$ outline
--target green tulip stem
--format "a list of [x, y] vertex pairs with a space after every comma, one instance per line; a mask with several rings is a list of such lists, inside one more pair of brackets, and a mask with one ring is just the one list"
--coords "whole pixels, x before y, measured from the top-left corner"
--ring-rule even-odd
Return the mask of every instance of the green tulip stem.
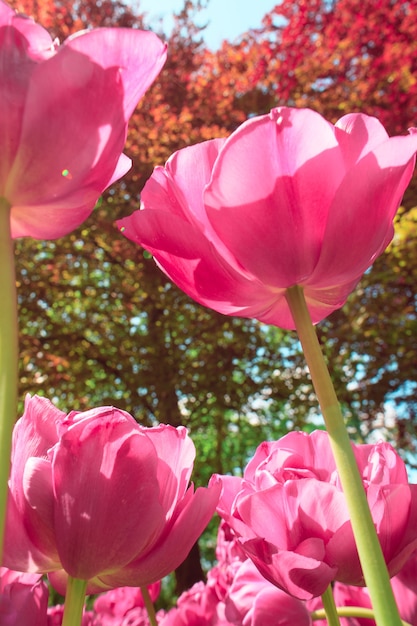
[[7, 486], [10, 468], [12, 430], [16, 419], [17, 407], [18, 361], [18, 337], [17, 304], [14, 258], [14, 248], [10, 230], [10, 205], [0, 196], [0, 338], [0, 564], [2, 560], [3, 541], [4, 535], [7, 496]]
[[149, 620], [151, 626], [158, 626], [157, 621], [155, 610], [154, 606], [147, 587], [142, 585], [140, 588], [146, 609], [148, 614]]
[[329, 626], [340, 626], [340, 622], [335, 603], [334, 599], [333, 592], [331, 585], [330, 584], [324, 593], [323, 593], [321, 597], [324, 607], [325, 617]]
[[[355, 606], [346, 606], [344, 607], [336, 607], [336, 610], [338, 617], [344, 617], [348, 618], [350, 617], [366, 619], [371, 621], [375, 621], [375, 617], [373, 609]], [[313, 611], [310, 615], [312, 622], [326, 619], [327, 615], [325, 609], [320, 609]], [[407, 621], [401, 621], [402, 626], [411, 626]]]
[[315, 389], [324, 419], [337, 469], [349, 512], [353, 531], [366, 584], [369, 592], [377, 626], [401, 626], [401, 621], [393, 594], [387, 569], [373, 522], [360, 475], [339, 404], [325, 360], [323, 356], [307, 306], [302, 287], [295, 286], [287, 289], [286, 296]]
[[85, 595], [88, 581], [68, 576], [68, 579], [65, 598], [64, 611], [62, 626], [81, 626], [85, 600]]

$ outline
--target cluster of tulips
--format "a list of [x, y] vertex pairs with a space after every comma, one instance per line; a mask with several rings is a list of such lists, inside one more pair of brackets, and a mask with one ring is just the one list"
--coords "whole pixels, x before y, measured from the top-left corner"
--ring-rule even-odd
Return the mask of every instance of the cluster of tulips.
[[[405, 621], [417, 626], [417, 486], [409, 484], [405, 466], [397, 452], [387, 443], [357, 445], [351, 444], [313, 326], [343, 304], [364, 273], [393, 238], [393, 220], [414, 170], [417, 132], [390, 138], [377, 119], [358, 113], [346, 115], [333, 125], [312, 110], [280, 107], [248, 120], [227, 138], [208, 141], [177, 151], [164, 166], [157, 166], [142, 192], [140, 209], [118, 222], [114, 237], [124, 235], [149, 251], [162, 270], [194, 300], [223, 314], [248, 317], [298, 332], [324, 419], [325, 429], [311, 433], [291, 432], [278, 441], [262, 443], [240, 477], [213, 475], [207, 487], [194, 488], [190, 481], [196, 451], [186, 428], [163, 425], [145, 429], [130, 414], [110, 406], [64, 413], [44, 397], [27, 397], [23, 416], [16, 422], [17, 322], [12, 240], [16, 237], [57, 238], [72, 232], [92, 211], [100, 193], [129, 170], [130, 160], [122, 153], [130, 114], [165, 62], [167, 48], [154, 34], [132, 29], [99, 29], [76, 34], [59, 46], [41, 26], [15, 12], [0, 0], [0, 237], [0, 505], [2, 557], [0, 575], [0, 624], [41, 626], [52, 625], [255, 626], [330, 624], [397, 626]], [[151, 602], [157, 597], [161, 579], [180, 565], [216, 511], [222, 520], [217, 547], [218, 563], [203, 581], [182, 595], [173, 609], [155, 614]], [[46, 579], [65, 599], [65, 606], [49, 607]], [[91, 610], [84, 610], [85, 594], [99, 594]]]
[[[82, 626], [146, 626], [150, 624], [143, 594], [153, 600], [158, 596], [161, 580], [181, 563], [217, 508], [222, 520], [217, 543], [217, 565], [209, 571], [206, 583], [198, 583], [179, 598], [177, 606], [169, 611], [159, 611], [154, 618], [160, 626], [267, 626], [271, 624], [308, 626], [325, 617], [321, 598], [332, 583], [335, 601], [345, 608], [351, 626], [361, 626], [361, 618], [373, 616], [348, 513], [326, 431], [292, 432], [276, 442], [262, 443], [245, 469], [243, 478], [214, 475], [208, 488], [194, 489], [188, 484], [196, 451], [185, 429], [163, 425], [152, 428], [141, 427], [128, 413], [108, 407], [66, 415], [43, 397], [27, 397], [24, 415], [15, 425], [4, 560], [8, 567], [1, 570], [2, 609], [15, 618], [13, 623], [46, 626], [61, 625], [64, 606], [48, 607], [48, 589], [40, 574], [47, 573], [50, 584], [65, 596], [69, 577], [86, 581], [86, 593], [99, 594], [91, 611], [84, 612]], [[405, 465], [389, 443], [352, 446], [390, 575], [402, 618], [411, 624], [417, 623], [417, 485], [408, 485]]]
[[[160, 610], [156, 613], [157, 626], [268, 626], [276, 624], [283, 626], [326, 626], [325, 613], [320, 596], [304, 601], [290, 595], [264, 577], [246, 554], [226, 523], [222, 522], [219, 529], [216, 552], [217, 563], [208, 573], [206, 582], [198, 582], [180, 596], [175, 606], [168, 611]], [[33, 626], [60, 626], [62, 622], [63, 605], [48, 606], [48, 588], [39, 575], [18, 573], [2, 567], [0, 583], [4, 606], [13, 607], [13, 624], [29, 624]], [[91, 609], [84, 612], [81, 626], [149, 626], [149, 619], [142, 592], [136, 587], [119, 587], [97, 595]], [[342, 626], [369, 626], [373, 624], [371, 602], [366, 588], [336, 582], [333, 587], [334, 597], [338, 606], [343, 606], [341, 622]], [[409, 559], [399, 574], [393, 577], [391, 582], [403, 619], [410, 624], [415, 624], [417, 619], [417, 559], [415, 555]], [[161, 587], [160, 582], [147, 586], [147, 592], [152, 601], [157, 600]]]

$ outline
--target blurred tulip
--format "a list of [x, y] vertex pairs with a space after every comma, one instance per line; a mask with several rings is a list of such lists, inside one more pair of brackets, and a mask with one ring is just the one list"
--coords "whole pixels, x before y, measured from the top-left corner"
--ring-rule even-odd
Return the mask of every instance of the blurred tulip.
[[142, 208], [117, 223], [125, 236], [150, 251], [163, 271], [182, 289], [199, 303], [225, 314], [254, 318], [285, 328], [295, 328], [285, 296], [287, 288], [297, 285], [302, 286], [312, 319], [317, 322], [342, 306], [362, 275], [393, 237], [393, 219], [414, 168], [414, 154], [417, 149], [417, 134], [390, 138], [377, 119], [360, 114], [350, 114], [340, 119], [334, 127], [312, 110], [281, 107], [273, 110], [269, 114], [249, 119], [226, 139], [211, 140], [181, 150], [173, 154], [164, 167], [157, 167], [141, 194]]
[[217, 540], [216, 553], [218, 561], [217, 565], [209, 570], [206, 584], [202, 581], [196, 583], [179, 597], [177, 605], [160, 618], [160, 626], [232, 626], [233, 622], [229, 622], [225, 615], [226, 602], [230, 592], [230, 588], [236, 572], [240, 567], [243, 560], [248, 559], [232, 534], [226, 523], [222, 521], [219, 528]]
[[212, 516], [218, 501], [220, 484], [195, 490], [188, 486], [195, 455], [194, 446], [185, 429], [163, 425], [153, 428], [140, 427], [128, 413], [111, 407], [102, 407], [81, 413], [63, 414], [46, 399], [36, 397], [26, 399], [25, 412], [14, 428], [8, 507], [6, 520], [5, 565], [19, 570], [49, 574], [51, 582], [61, 593], [65, 591], [66, 575], [89, 581], [88, 593], [121, 586], [143, 586], [156, 582], [176, 568], [184, 559]]
[[397, 601], [402, 619], [413, 626], [417, 626], [417, 552], [414, 553], [401, 569], [399, 573], [391, 580], [395, 597]]
[[227, 538], [228, 532], [224, 522], [220, 528], [218, 538], [221, 553], [226, 560], [220, 559], [217, 565], [208, 572], [206, 585], [201, 581], [180, 596], [176, 607], [169, 611], [159, 622], [161, 626], [269, 626], [273, 624], [285, 626], [311, 626], [312, 622], [304, 603], [290, 596], [266, 580], [251, 561], [244, 556], [243, 561], [239, 559], [243, 553], [236, 545], [236, 540], [231, 537]]
[[[401, 618], [404, 622], [413, 626], [417, 626], [417, 553], [413, 553], [397, 575], [391, 579], [391, 583]], [[361, 588], [345, 585], [340, 583], [336, 583], [333, 590], [335, 602], [338, 607], [362, 607], [368, 609], [373, 609], [367, 588]], [[351, 618], [341, 618], [341, 626], [375, 626], [375, 621], [361, 617]], [[319, 626], [326, 626], [327, 622], [321, 620], [313, 622]], [[307, 603], [308, 609], [313, 610], [311, 604]]]
[[[351, 585], [365, 585], [355, 544], [348, 512], [333, 458], [327, 433], [323, 431], [316, 431], [311, 434], [292, 432], [276, 442], [266, 442], [260, 445], [245, 470], [243, 479], [227, 476], [221, 477], [223, 488], [218, 511], [234, 531], [247, 555], [251, 558], [265, 578], [298, 599], [308, 599], [322, 594], [331, 582], [336, 580]], [[417, 545], [417, 485], [409, 485], [404, 463], [389, 444], [382, 443], [374, 445], [352, 445], [367, 496], [368, 502], [385, 559], [391, 576], [397, 574]]]
[[292, 597], [285, 592], [273, 585], [262, 576], [250, 559], [242, 564], [235, 577], [228, 593], [226, 603], [226, 616], [232, 624], [239, 626], [269, 626], [273, 624], [279, 626], [312, 626], [313, 623], [304, 602]]
[[106, 28], [87, 31], [71, 36], [60, 46], [52, 40], [47, 31], [29, 19], [17, 14], [6, 4], [0, 0], [0, 142], [2, 149], [0, 164], [0, 195], [11, 208], [11, 229], [13, 237], [29, 236], [40, 239], [56, 238], [68, 233], [78, 226], [89, 216], [102, 192], [130, 169], [130, 160], [122, 153], [126, 137], [128, 121], [139, 100], [158, 74], [166, 59], [166, 47], [153, 33], [132, 29]]
[[[56, 605], [48, 608], [47, 613], [47, 626], [62, 626], [64, 614], [64, 605]], [[84, 611], [81, 622], [80, 626], [106, 626], [105, 624], [101, 624], [96, 618], [96, 617], [92, 611]], [[120, 626], [120, 624], [116, 625]]]
[[178, 598], [177, 605], [165, 614], [160, 621], [160, 626], [232, 626], [224, 617], [224, 601], [218, 598], [211, 588], [201, 581], [194, 584], [190, 589], [186, 591]]
[[18, 626], [22, 625], [39, 626], [47, 626], [48, 587], [42, 582], [39, 575], [22, 573], [10, 570], [4, 567], [0, 567], [0, 622], [2, 626]]
[[[411, 626], [417, 626], [417, 561], [415, 553], [407, 562], [398, 574], [391, 579], [391, 583], [401, 618], [407, 624]], [[336, 582], [333, 588], [333, 592], [335, 603], [337, 607], [358, 607], [372, 610], [372, 605], [367, 587], [355, 587]], [[350, 617], [340, 619], [340, 626], [376, 626], [375, 620], [363, 617]], [[307, 608], [311, 611], [321, 608], [320, 600], [318, 598], [307, 602]], [[327, 626], [327, 620], [314, 620], [314, 626]]]
[[[132, 626], [143, 622], [147, 626], [149, 623], [144, 601], [141, 590], [133, 587], [120, 587], [109, 591], [98, 596], [94, 603], [94, 610], [97, 626], [120, 626], [125, 623]], [[153, 603], [160, 593], [161, 583], [159, 581], [147, 587], [151, 599]]]

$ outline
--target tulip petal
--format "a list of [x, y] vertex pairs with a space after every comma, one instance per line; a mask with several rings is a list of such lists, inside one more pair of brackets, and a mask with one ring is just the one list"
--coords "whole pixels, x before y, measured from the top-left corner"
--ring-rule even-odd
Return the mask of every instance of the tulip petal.
[[19, 111], [22, 119], [17, 148], [13, 151], [13, 163], [9, 163], [3, 195], [12, 206], [12, 237], [31, 236], [37, 238], [55, 238], [66, 234], [82, 223], [91, 212], [103, 190], [127, 170], [128, 158], [120, 158], [126, 138], [127, 122], [138, 100], [153, 81], [165, 61], [167, 47], [152, 33], [129, 29], [98, 29], [71, 37], [49, 58], [32, 66], [24, 99], [24, 110]]
[[[368, 499], [372, 499], [370, 504], [372, 516], [374, 520], [384, 556], [392, 576], [398, 572], [397, 566], [393, 572], [389, 564], [398, 557], [398, 554], [404, 552], [399, 549], [407, 536], [408, 555], [412, 553], [413, 547], [417, 547], [417, 535], [413, 541], [410, 541], [409, 533], [408, 529], [410, 525], [410, 512], [413, 508], [411, 485], [406, 484], [388, 484], [379, 487], [369, 486], [368, 491]], [[404, 563], [407, 557], [403, 553], [402, 557]]]
[[155, 255], [158, 264], [169, 277], [192, 298], [204, 305], [226, 314], [239, 315], [246, 317], [256, 317], [273, 308], [277, 299], [277, 294], [265, 287], [254, 278], [250, 279], [244, 274], [240, 274], [224, 260], [210, 241], [192, 224], [167, 211], [144, 209], [135, 212], [128, 217], [118, 221], [118, 226], [126, 237], [141, 245]]
[[[299, 540], [299, 535], [292, 535], [292, 529], [298, 513], [296, 501], [288, 502], [283, 486], [278, 484], [262, 492], [256, 491], [247, 495], [239, 494], [236, 499], [235, 508], [239, 516], [249, 529], [250, 534], [254, 534], [271, 544], [275, 545], [284, 550], [293, 549]], [[299, 527], [295, 524], [295, 532], [300, 531]]]
[[260, 573], [249, 558], [241, 565], [233, 579], [226, 600], [226, 617], [234, 624], [242, 624], [242, 626], [269, 626], [274, 623], [283, 626], [311, 626], [311, 620], [305, 604], [292, 597], [274, 585], [270, 584]]
[[[225, 139], [213, 139], [190, 146], [176, 152], [168, 159], [165, 168], [156, 168], [155, 173], [145, 186], [140, 198], [145, 208], [157, 208], [161, 207], [160, 186], [165, 186], [167, 195], [166, 202], [171, 204], [172, 209], [185, 219], [199, 222], [204, 230], [209, 226], [207, 220], [203, 199], [203, 190], [210, 180], [212, 169], [219, 152], [226, 141]], [[160, 184], [154, 186], [154, 180]], [[166, 180], [164, 185], [163, 176]]]
[[417, 550], [417, 539], [415, 531], [417, 527], [417, 485], [413, 484], [409, 484], [408, 486], [410, 490], [410, 505], [408, 513], [406, 529], [401, 539], [400, 545], [397, 548], [397, 553], [392, 556], [389, 566], [390, 572], [394, 574], [398, 573], [409, 558], [410, 558], [411, 554]]
[[[68, 574], [64, 570], [60, 569], [61, 570], [49, 571], [47, 575], [49, 581], [52, 586], [57, 592], [63, 596], [67, 595], [66, 594], [66, 590], [68, 582]], [[88, 581], [86, 591], [86, 595], [93, 595], [101, 593], [109, 590], [113, 588], [113, 587], [104, 584], [97, 578], [93, 578]]]
[[38, 539], [27, 527], [25, 517], [23, 516], [21, 507], [17, 507], [15, 501], [9, 493], [7, 505], [7, 511], [5, 527], [5, 534], [3, 556], [2, 564], [9, 568], [24, 572], [33, 573], [41, 573], [53, 570], [59, 567], [56, 552], [51, 554], [43, 552], [43, 545], [39, 545]]
[[0, 78], [1, 89], [0, 96], [0, 143], [2, 151], [0, 162], [0, 196], [4, 196], [7, 178], [17, 152], [21, 133], [22, 120], [27, 92], [35, 64], [53, 54], [54, 47], [49, 33], [30, 19], [19, 15], [6, 4], [1, 1], [0, 6], [0, 47], [1, 51]]
[[313, 111], [284, 108], [272, 110], [270, 115], [249, 120], [236, 130], [225, 143], [214, 166], [212, 177], [204, 196], [208, 217], [221, 240], [245, 268], [267, 284], [288, 287], [302, 281], [311, 274], [319, 257], [327, 216], [334, 194], [344, 174], [344, 162], [335, 137], [334, 127]]
[[[92, 210], [101, 191], [112, 176], [125, 142], [125, 124], [112, 125], [113, 114], [122, 114], [123, 104], [123, 92], [121, 83], [117, 79], [117, 69], [105, 70], [85, 56], [68, 48], [61, 48], [60, 53], [35, 68], [27, 96], [26, 106], [18, 152], [8, 178], [5, 196], [13, 206], [13, 236], [23, 236], [29, 233], [38, 238], [49, 236], [57, 237], [65, 234], [82, 222]], [[51, 220], [50, 212], [56, 205], [60, 210], [60, 219]]]
[[[303, 603], [278, 589], [271, 588], [265, 589], [264, 587], [255, 598], [253, 608], [251, 611], [254, 619], [250, 622], [251, 626], [269, 626], [272, 624], [279, 624], [279, 626], [312, 626], [312, 621], [309, 613]], [[276, 621], [277, 615], [277, 606], [279, 611], [279, 622]]]
[[68, 430], [62, 437], [53, 459], [53, 471], [55, 495], [55, 518], [54, 523], [57, 547], [63, 567], [72, 576], [83, 579], [93, 578], [100, 573], [122, 567], [149, 544], [161, 530], [165, 522], [164, 512], [158, 500], [156, 476], [157, 458], [153, 444], [140, 431], [132, 432], [131, 424], [115, 411], [104, 415], [88, 424], [81, 422]]
[[10, 477], [10, 489], [19, 506], [24, 506], [24, 499], [22, 487], [23, 476], [26, 463], [30, 457], [41, 457], [46, 458], [48, 451], [58, 440], [57, 429], [65, 417], [64, 413], [58, 409], [48, 399], [37, 396], [32, 397], [26, 396], [23, 416], [19, 419], [14, 428], [12, 449], [13, 467]]
[[130, 563], [121, 570], [107, 576], [100, 576], [101, 580], [106, 584], [117, 586], [144, 586], [160, 580], [179, 566], [184, 560], [208, 523], [213, 515], [219, 498], [221, 487], [220, 481], [213, 481], [208, 488], [199, 487], [194, 494], [192, 486], [187, 492], [183, 500], [179, 503], [171, 524], [165, 530], [163, 535], [147, 554]]
[[392, 223], [406, 187], [412, 175], [415, 161], [414, 155], [417, 150], [417, 133], [402, 137], [393, 137], [376, 147], [359, 161], [347, 174], [336, 194], [328, 219], [320, 259], [313, 275], [306, 283], [316, 287], [347, 282], [355, 276], [359, 278], [389, 243], [394, 233]]
[[175, 428], [168, 425], [161, 425], [154, 428], [143, 429], [149, 440], [153, 443], [159, 459], [157, 471], [160, 490], [160, 502], [166, 514], [166, 520], [170, 519], [177, 502], [185, 495], [191, 475], [195, 456], [195, 448], [192, 440], [188, 437], [186, 428], [182, 427]]
[[26, 624], [33, 626], [45, 626], [48, 601], [48, 589], [44, 582], [40, 580], [40, 575], [35, 575], [10, 571], [6, 568], [2, 567], [0, 570], [0, 612], [3, 626], [10, 626]]
[[[164, 168], [156, 167], [152, 176], [147, 182], [141, 194], [141, 208], [168, 211], [194, 226], [216, 245], [225, 261], [225, 265], [229, 264], [239, 272], [241, 268], [227, 248], [222, 244], [207, 219], [205, 207], [203, 201], [203, 191], [210, 179], [211, 171], [220, 150], [225, 142], [225, 139], [215, 139], [187, 147], [174, 153], [167, 162]], [[139, 238], [141, 230], [137, 230]]]
[[22, 483], [22, 489], [25, 499], [24, 505], [20, 507], [20, 513], [23, 519], [31, 537], [36, 538], [37, 547], [44, 553], [50, 556], [52, 555], [56, 563], [55, 567], [59, 567], [59, 559], [56, 547], [54, 529], [54, 505], [51, 466], [50, 462], [44, 459], [31, 457], [26, 463]]
[[292, 552], [283, 550], [278, 550], [266, 542], [260, 539], [253, 539], [242, 544], [245, 551], [265, 578], [296, 598], [303, 600], [307, 600], [318, 595], [322, 595], [334, 577], [337, 570], [331, 567], [322, 561]]
[[339, 119], [335, 125], [337, 140], [342, 151], [345, 162], [346, 171], [353, 167], [363, 156], [373, 150], [375, 147], [389, 139], [387, 132], [377, 118], [358, 113], [352, 113], [346, 115]]
[[[331, 287], [324, 287], [316, 286], [314, 278], [309, 279], [303, 287], [305, 297], [308, 308], [313, 324], [316, 324], [344, 305], [349, 295], [353, 292], [361, 277], [359, 276], [353, 280], [337, 284]], [[284, 328], [295, 328], [294, 322], [292, 322]], [[316, 269], [314, 277], [319, 275]]]
[[[163, 43], [154, 33], [130, 28], [99, 28], [94, 30], [78, 32], [70, 36], [63, 44], [62, 48], [69, 48], [90, 58], [91, 62], [97, 64], [105, 70], [117, 68], [119, 79], [122, 84], [124, 121], [127, 122], [135, 109], [139, 100], [157, 77], [166, 60], [167, 52], [167, 44]], [[118, 122], [116, 109], [114, 121]]]

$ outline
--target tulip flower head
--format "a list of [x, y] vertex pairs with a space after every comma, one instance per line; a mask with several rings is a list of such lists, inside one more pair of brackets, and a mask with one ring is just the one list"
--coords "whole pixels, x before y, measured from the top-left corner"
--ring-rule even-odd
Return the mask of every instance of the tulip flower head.
[[0, 611], [1, 625], [8, 626], [28, 624], [32, 626], [47, 626], [48, 589], [45, 583], [41, 580], [41, 576], [37, 574], [30, 574], [13, 571], [4, 567], [0, 567]]
[[0, 197], [11, 209], [11, 231], [13, 237], [29, 236], [40, 239], [50, 239], [65, 235], [81, 224], [92, 211], [100, 194], [130, 168], [130, 160], [122, 153], [126, 137], [128, 121], [138, 101], [158, 74], [166, 59], [166, 46], [152, 33], [133, 29], [105, 28], [78, 33], [70, 37], [60, 46], [53, 42], [47, 31], [29, 19], [17, 14], [6, 4], [0, 0], [0, 143], [2, 150], [0, 161]]
[[64, 414], [45, 399], [36, 397], [26, 399], [25, 412], [14, 428], [8, 507], [6, 520], [5, 563], [14, 569], [48, 574], [52, 583], [61, 593], [65, 591], [66, 575], [89, 581], [89, 593], [124, 586], [144, 586], [158, 581], [177, 567], [185, 558], [213, 514], [219, 497], [220, 485], [195, 490], [188, 485], [196, 451], [185, 429], [162, 425], [154, 428], [141, 428], [129, 414], [111, 407], [103, 407], [80, 413]]
[[[416, 589], [417, 585], [416, 570], [416, 558], [414, 554], [407, 562], [400, 572], [390, 580], [401, 618], [405, 624], [413, 625], [417, 624], [417, 598]], [[355, 587], [336, 582], [333, 587], [333, 596], [337, 607], [360, 607], [365, 609], [372, 610], [372, 605], [367, 587]], [[341, 626], [375, 626], [375, 621], [359, 617], [341, 618]], [[321, 608], [319, 598], [307, 602], [307, 607], [311, 612]], [[327, 620], [314, 620], [314, 626], [327, 626]]]
[[[100, 626], [119, 626], [124, 624], [141, 625], [148, 626], [149, 622], [142, 594], [140, 589], [131, 587], [122, 587], [113, 589], [98, 596], [94, 603], [94, 613], [96, 617], [96, 623]], [[159, 595], [161, 584], [158, 582], [148, 587], [150, 598], [153, 603]]]
[[[279, 623], [280, 626], [314, 626], [304, 602], [293, 597], [273, 585], [261, 575], [251, 560], [247, 559], [238, 570], [229, 590], [226, 602], [226, 608], [225, 613], [231, 623], [246, 626], [266, 626], [270, 624]], [[280, 617], [277, 623], [277, 616]]]
[[[296, 598], [306, 600], [322, 594], [333, 580], [362, 587], [364, 581], [351, 526], [350, 518], [331, 451], [328, 435], [325, 431], [315, 431], [310, 435], [300, 432], [292, 432], [275, 442], [261, 444], [245, 470], [243, 479], [227, 476], [221, 477], [223, 489], [217, 511], [233, 530], [246, 554], [251, 558], [265, 578]], [[391, 576], [398, 572], [417, 546], [416, 528], [417, 520], [417, 485], [409, 485], [403, 461], [389, 444], [382, 443], [374, 445], [352, 445], [381, 547]]]
[[117, 222], [123, 234], [152, 253], [160, 267], [177, 285], [198, 302], [221, 313], [253, 318], [285, 328], [294, 328], [294, 322], [286, 300], [286, 290], [294, 285], [302, 286], [312, 319], [316, 323], [343, 305], [362, 275], [389, 243], [393, 235], [392, 222], [414, 168], [414, 155], [417, 150], [417, 133], [390, 138], [377, 119], [360, 114], [345, 115], [333, 126], [312, 110], [280, 107], [267, 114], [249, 119], [226, 139], [210, 140], [181, 150], [173, 154], [164, 167], [156, 167], [141, 196], [141, 210]]
[[[47, 626], [62, 626], [64, 617], [64, 605], [57, 605], [48, 607], [47, 614]], [[80, 626], [113, 626], [113, 624], [104, 622], [91, 611], [84, 611], [82, 617]]]
[[417, 624], [417, 550], [405, 564], [397, 575], [391, 581], [395, 597], [400, 608], [400, 612], [402, 619], [411, 624]]

